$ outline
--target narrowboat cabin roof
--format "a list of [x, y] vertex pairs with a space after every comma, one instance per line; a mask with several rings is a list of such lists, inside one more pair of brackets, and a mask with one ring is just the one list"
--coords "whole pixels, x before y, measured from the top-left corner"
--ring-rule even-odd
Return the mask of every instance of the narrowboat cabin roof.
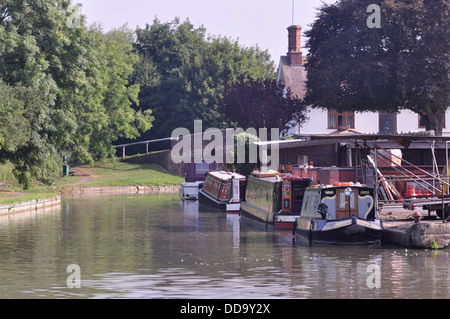
[[317, 188], [321, 189], [332, 188], [348, 188], [346, 187], [355, 188], [368, 188], [368, 186], [364, 184], [359, 183], [347, 182], [342, 182], [338, 183], [335, 183], [331, 185], [327, 185], [321, 184], [312, 185], [308, 188]]
[[224, 181], [231, 180], [232, 178], [237, 179], [246, 179], [246, 177], [245, 176], [238, 173], [226, 171], [212, 171], [207, 173], [213, 177], [217, 178]]

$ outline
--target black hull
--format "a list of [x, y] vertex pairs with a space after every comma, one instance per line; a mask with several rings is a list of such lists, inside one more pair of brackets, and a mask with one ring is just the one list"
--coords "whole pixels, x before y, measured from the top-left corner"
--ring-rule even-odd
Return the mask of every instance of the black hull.
[[[362, 221], [358, 225], [354, 220], [351, 224], [345, 223], [345, 221], [330, 221], [337, 225], [333, 227], [327, 227], [330, 229], [324, 229], [327, 221], [321, 221], [321, 225], [314, 225], [314, 221], [312, 227], [307, 228], [304, 225], [308, 224], [303, 223], [303, 226], [297, 226], [296, 233], [301, 237], [302, 241], [312, 244], [337, 245], [361, 245], [380, 244], [382, 237], [381, 223], [378, 229], [377, 222], [373, 221], [371, 226], [365, 226]], [[343, 222], [340, 226], [339, 222]], [[367, 220], [365, 224], [369, 223]]]
[[205, 194], [201, 191], [199, 191], [199, 193], [198, 197], [199, 203], [202, 208], [202, 210], [208, 211], [219, 212], [236, 213], [236, 215], [239, 211], [239, 203], [229, 203], [219, 202], [217, 201]]

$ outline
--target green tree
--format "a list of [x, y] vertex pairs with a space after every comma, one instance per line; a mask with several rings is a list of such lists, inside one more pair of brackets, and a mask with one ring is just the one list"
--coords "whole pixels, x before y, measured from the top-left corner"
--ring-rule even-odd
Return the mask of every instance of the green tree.
[[[30, 176], [41, 169], [49, 171], [53, 161], [61, 156], [54, 156], [57, 152], [71, 153], [73, 159], [84, 162], [88, 162], [114, 154], [112, 142], [123, 136], [133, 138], [151, 127], [152, 118], [150, 110], [141, 111], [130, 106], [138, 104], [139, 86], [129, 84], [129, 78], [139, 57], [132, 52], [132, 33], [124, 28], [105, 34], [98, 28], [87, 29], [84, 16], [74, 16], [74, 9], [70, 0], [0, 0], [0, 78], [5, 83], [2, 87], [9, 95], [14, 97], [14, 103], [22, 105], [23, 115], [28, 124], [11, 133], [5, 142], [28, 140], [25, 145], [17, 148], [10, 148], [7, 154], [3, 153], [4, 157], [15, 163], [18, 174]], [[13, 95], [10, 90], [18, 90], [17, 95]], [[38, 153], [36, 145], [41, 145], [42, 149]], [[41, 160], [36, 160], [34, 156], [40, 156]], [[16, 120], [24, 120], [16, 116]], [[24, 181], [28, 178], [20, 178]]]
[[[306, 35], [309, 38], [306, 47], [310, 50], [306, 67], [308, 72], [307, 89], [305, 101], [315, 107], [334, 109], [341, 111], [374, 111], [395, 112], [402, 109], [408, 109], [426, 116], [426, 129], [433, 130], [441, 136], [445, 111], [449, 105], [450, 79], [449, 81], [450, 51], [449, 0], [377, 0], [343, 0], [331, 5], [325, 5], [319, 10], [318, 17]], [[366, 11], [370, 4], [378, 4], [381, 9], [381, 28], [369, 28], [367, 22], [369, 15]]]
[[[254, 169], [259, 167], [258, 158], [251, 160], [251, 154], [250, 156], [251, 149], [250, 145], [255, 142], [257, 142], [260, 140], [257, 136], [243, 132], [234, 136], [234, 149], [231, 154], [234, 159], [233, 163], [226, 165], [227, 170], [234, 170], [242, 175], [247, 176], [251, 174]], [[238, 158], [238, 152], [245, 152], [245, 157], [244, 161], [240, 162]]]
[[136, 67], [133, 83], [141, 84], [141, 91], [139, 97], [141, 104], [152, 108], [155, 119], [154, 126], [143, 138], [168, 137], [176, 127], [186, 127], [192, 131], [194, 120], [199, 119], [203, 120], [204, 127], [224, 127], [225, 119], [218, 106], [218, 101], [223, 91], [225, 81], [233, 81], [242, 74], [249, 74], [255, 77], [275, 77], [274, 66], [267, 51], [262, 51], [258, 48], [245, 48], [240, 46], [237, 41], [233, 41], [227, 38], [217, 37], [207, 37], [205, 27], [196, 28], [188, 20], [182, 23], [177, 19], [168, 23], [163, 23], [155, 19], [152, 24], [136, 31], [137, 39], [134, 47], [142, 58]]
[[242, 76], [234, 83], [227, 84], [224, 90], [223, 96], [220, 102], [222, 112], [228, 120], [245, 129], [254, 128], [257, 130], [261, 128], [278, 128], [281, 134], [285, 135], [291, 127], [297, 123], [305, 120], [306, 116], [306, 109], [301, 100], [293, 96], [289, 88], [286, 93], [284, 85], [272, 79], [253, 79]]
[[[132, 52], [133, 33], [124, 26], [104, 34], [100, 28], [93, 28], [90, 32], [96, 42], [97, 58], [97, 76], [88, 78], [91, 84], [79, 105], [80, 109], [77, 117], [81, 120], [75, 137], [75, 144], [79, 152], [78, 157], [88, 160], [104, 158], [114, 154], [113, 142], [123, 137], [134, 139], [151, 128], [153, 119], [152, 110], [148, 109], [141, 111], [138, 97], [140, 89], [138, 84], [130, 85], [129, 79], [134, 70], [134, 66], [139, 60], [138, 55]], [[86, 149], [90, 154], [83, 153]], [[136, 110], [131, 107], [134, 103]]]
[[53, 111], [48, 106], [45, 98], [39, 90], [27, 88], [20, 86], [10, 86], [0, 81], [0, 162], [4, 163], [9, 160], [14, 166], [14, 172], [19, 181], [26, 188], [31, 185], [32, 178], [38, 178], [45, 182], [52, 182], [60, 175], [61, 169], [61, 165], [57, 165], [55, 161], [59, 157], [55, 148], [49, 141], [49, 136], [55, 132], [56, 128], [54, 120], [52, 116]]

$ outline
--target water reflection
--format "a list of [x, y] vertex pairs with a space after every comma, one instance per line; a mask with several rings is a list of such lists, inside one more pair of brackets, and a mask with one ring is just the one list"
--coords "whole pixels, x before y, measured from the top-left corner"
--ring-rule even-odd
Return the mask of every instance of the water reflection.
[[[266, 231], [265, 227], [233, 215], [200, 211], [197, 202], [182, 202], [174, 195], [127, 195], [64, 199], [60, 208], [0, 217], [0, 298], [267, 298], [447, 298], [450, 280], [447, 268], [449, 260], [448, 250], [434, 251], [412, 250], [396, 247], [375, 246], [363, 247], [313, 247], [302, 245], [294, 241], [291, 233]], [[82, 288], [69, 290], [66, 283], [68, 275], [66, 269], [69, 264], [78, 264], [81, 270]], [[370, 264], [380, 268], [380, 289], [371, 289], [368, 285]]]

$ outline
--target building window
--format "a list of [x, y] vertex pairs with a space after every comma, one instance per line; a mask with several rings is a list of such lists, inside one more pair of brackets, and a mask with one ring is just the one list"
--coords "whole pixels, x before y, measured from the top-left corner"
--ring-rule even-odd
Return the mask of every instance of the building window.
[[353, 128], [354, 128], [355, 125], [354, 120], [354, 112], [347, 112], [339, 113], [335, 110], [329, 110], [328, 113], [328, 128], [331, 129]]
[[379, 133], [382, 134], [396, 134], [397, 132], [397, 113], [390, 113], [380, 112], [379, 115]]
[[425, 128], [426, 126], [425, 113], [424, 114], [420, 114], [418, 115], [419, 117], [419, 123], [418, 127], [421, 128]]
[[[426, 113], [424, 111], [422, 114], [418, 114], [419, 119], [418, 122], [419, 123], [418, 126], [420, 128], [426, 128], [426, 121], [425, 117]], [[446, 126], [445, 116], [444, 119], [443, 128], [447, 127]]]

